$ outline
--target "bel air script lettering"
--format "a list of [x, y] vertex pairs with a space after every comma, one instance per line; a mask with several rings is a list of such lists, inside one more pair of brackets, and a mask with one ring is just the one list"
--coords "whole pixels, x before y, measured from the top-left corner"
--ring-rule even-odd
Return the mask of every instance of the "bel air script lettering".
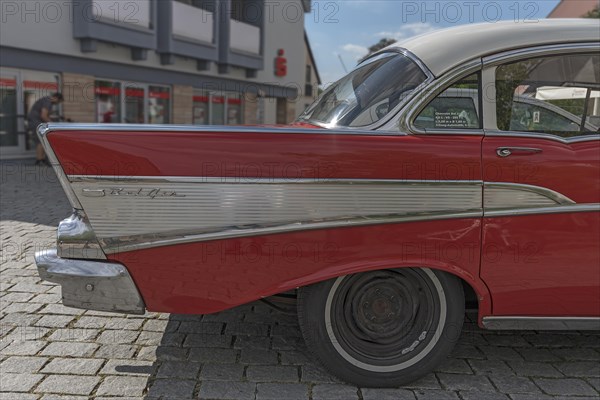
[[179, 197], [187, 197], [174, 191], [165, 190], [160, 188], [142, 188], [138, 189], [116, 188], [110, 188], [108, 189], [83, 189], [83, 195], [87, 197], [121, 196], [128, 197], [144, 197], [154, 199], [154, 198]]

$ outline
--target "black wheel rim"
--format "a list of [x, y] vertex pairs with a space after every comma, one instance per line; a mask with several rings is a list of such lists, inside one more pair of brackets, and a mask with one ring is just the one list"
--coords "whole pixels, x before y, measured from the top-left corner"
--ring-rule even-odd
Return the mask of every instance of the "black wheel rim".
[[385, 367], [402, 364], [418, 355], [435, 336], [435, 332], [440, 323], [441, 306], [437, 288], [431, 278], [424, 270], [414, 269], [396, 269], [352, 275], [343, 278], [332, 295], [330, 312], [331, 329], [339, 346], [347, 355], [362, 364]]

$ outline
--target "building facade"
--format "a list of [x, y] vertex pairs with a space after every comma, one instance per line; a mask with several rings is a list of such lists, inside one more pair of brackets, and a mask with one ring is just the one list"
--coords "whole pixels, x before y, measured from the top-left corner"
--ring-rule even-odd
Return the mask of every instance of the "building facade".
[[[305, 13], [310, 12], [310, 0], [292, 0], [273, 2], [266, 0], [99, 0], [45, 1], [23, 0], [2, 3], [0, 37], [0, 158], [24, 156], [32, 147], [26, 116], [33, 103], [42, 96], [58, 91], [63, 93], [66, 101], [53, 113], [77, 122], [221, 125], [234, 124], [289, 123], [318, 92], [318, 75], [304, 30]], [[308, 82], [308, 61], [312, 72]]]
[[548, 18], [578, 18], [582, 17], [592, 10], [600, 8], [600, 0], [561, 0], [548, 16]]

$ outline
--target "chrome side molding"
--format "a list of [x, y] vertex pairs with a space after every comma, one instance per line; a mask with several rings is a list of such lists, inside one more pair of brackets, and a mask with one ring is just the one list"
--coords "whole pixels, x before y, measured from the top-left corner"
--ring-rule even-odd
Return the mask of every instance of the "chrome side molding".
[[95, 233], [90, 224], [86, 214], [81, 210], [74, 210], [72, 215], [60, 222], [57, 231], [57, 255], [62, 258], [87, 259], [96, 259], [105, 260], [106, 256], [101, 248]]
[[61, 284], [63, 302], [64, 306], [101, 311], [137, 314], [145, 314], [145, 305], [140, 294], [127, 269], [122, 264], [99, 261], [83, 260], [75, 260], [60, 258], [55, 249], [36, 252], [35, 259], [39, 275], [44, 280]]
[[491, 330], [600, 330], [600, 317], [540, 317], [518, 316], [499, 316], [497, 317], [484, 317], [482, 321], [484, 328]]

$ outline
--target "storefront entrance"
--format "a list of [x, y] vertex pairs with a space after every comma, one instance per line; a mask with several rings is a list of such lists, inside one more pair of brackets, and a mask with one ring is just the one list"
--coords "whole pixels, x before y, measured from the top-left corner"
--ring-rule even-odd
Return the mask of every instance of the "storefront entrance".
[[[0, 72], [0, 158], [30, 157], [34, 149], [32, 138], [27, 135], [27, 114], [35, 102], [40, 98], [58, 91], [59, 83], [59, 75], [45, 72], [2, 68]], [[55, 117], [59, 114], [58, 110], [52, 110]]]

